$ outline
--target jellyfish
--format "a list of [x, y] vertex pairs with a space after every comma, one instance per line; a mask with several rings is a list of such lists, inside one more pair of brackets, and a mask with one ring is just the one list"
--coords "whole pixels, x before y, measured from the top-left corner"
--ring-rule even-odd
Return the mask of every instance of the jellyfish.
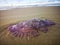
[[55, 23], [50, 20], [44, 19], [46, 20], [41, 20], [37, 18], [34, 18], [30, 20], [26, 20], [13, 25], [9, 26], [8, 29], [12, 35], [12, 36], [22, 38], [29, 38], [27, 37], [31, 38], [36, 37], [40, 35], [39, 31], [45, 32], [45, 34], [48, 30], [48, 26], [49, 27], [53, 25], [55, 25]]

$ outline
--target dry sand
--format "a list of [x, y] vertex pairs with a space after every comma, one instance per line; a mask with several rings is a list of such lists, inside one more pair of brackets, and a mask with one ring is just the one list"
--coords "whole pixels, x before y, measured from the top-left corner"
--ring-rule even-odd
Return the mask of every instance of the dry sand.
[[[8, 10], [2, 11], [0, 11], [0, 45], [60, 45], [60, 7], [34, 7], [32, 8], [25, 8], [17, 9], [19, 8], [15, 9]], [[32, 18], [38, 18], [43, 19], [47, 19], [51, 20], [56, 23], [56, 25], [49, 28], [48, 32], [46, 33], [40, 32], [40, 36], [29, 40], [16, 38], [11, 37], [7, 28], [10, 24], [16, 23], [20, 21], [31, 19]]]

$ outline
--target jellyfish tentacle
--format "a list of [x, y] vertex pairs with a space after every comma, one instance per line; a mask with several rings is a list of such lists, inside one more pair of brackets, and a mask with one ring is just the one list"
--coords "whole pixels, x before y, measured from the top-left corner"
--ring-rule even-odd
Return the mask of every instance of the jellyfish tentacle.
[[32, 37], [34, 37], [38, 36], [38, 32], [36, 31], [32, 31], [31, 33]]
[[16, 37], [19, 35], [17, 34], [19, 33], [15, 32], [11, 34]]
[[22, 39], [24, 37], [24, 33], [22, 31], [21, 36]]
[[18, 35], [18, 37], [21, 37], [21, 31]]

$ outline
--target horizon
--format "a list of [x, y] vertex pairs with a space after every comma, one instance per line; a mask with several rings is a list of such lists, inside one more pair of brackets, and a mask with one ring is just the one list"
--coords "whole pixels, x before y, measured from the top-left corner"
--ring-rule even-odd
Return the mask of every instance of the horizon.
[[27, 0], [15, 0], [11, 1], [13, 0], [9, 0], [3, 1], [5, 0], [0, 0], [0, 10], [6, 10], [14, 8], [18, 8], [19, 7], [20, 8], [25, 7], [23, 8], [30, 7], [36, 7], [39, 6], [37, 7], [42, 6], [60, 6], [60, 0], [29, 0], [31, 1]]

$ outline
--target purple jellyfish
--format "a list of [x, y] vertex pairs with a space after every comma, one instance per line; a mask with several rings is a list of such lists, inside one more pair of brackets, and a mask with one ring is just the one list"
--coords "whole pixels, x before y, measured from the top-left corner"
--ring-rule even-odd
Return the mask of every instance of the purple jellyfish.
[[22, 38], [26, 37], [24, 38], [30, 37], [28, 38], [33, 37], [39, 36], [39, 31], [46, 32], [48, 31], [48, 27], [53, 26], [51, 25], [55, 25], [55, 23], [49, 20], [41, 20], [37, 18], [33, 18], [35, 19], [28, 20], [21, 22], [18, 23], [14, 25], [8, 27], [8, 28], [10, 32], [10, 34], [11, 32], [13, 36]]

